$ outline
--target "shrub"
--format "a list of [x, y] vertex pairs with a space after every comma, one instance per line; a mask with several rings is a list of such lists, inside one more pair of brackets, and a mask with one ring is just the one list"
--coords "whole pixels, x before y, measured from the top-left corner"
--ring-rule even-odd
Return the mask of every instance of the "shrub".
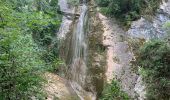
[[105, 85], [104, 89], [102, 93], [102, 97], [101, 95], [100, 100], [129, 100], [130, 99], [126, 93], [120, 89], [120, 86], [118, 82], [114, 80], [113, 79], [111, 84], [106, 84], [106, 87]]
[[0, 47], [1, 48], [0, 53], [0, 99], [2, 100], [11, 99], [9, 100], [14, 100], [29, 99], [33, 96], [35, 96], [37, 98], [42, 92], [40, 88], [41, 86], [41, 82], [43, 82], [43, 80], [40, 76], [41, 73], [44, 66], [44, 64], [42, 60], [40, 59], [39, 54], [40, 53], [38, 49], [34, 43], [33, 42], [31, 35], [27, 34], [24, 36], [20, 34], [15, 33], [15, 31], [13, 31], [12, 34], [8, 33], [4, 33], [2, 39], [0, 41], [1, 46]]
[[[43, 92], [41, 88], [42, 83], [45, 80], [41, 77], [43, 73], [47, 68], [49, 64], [48, 61], [52, 64], [56, 67], [59, 62], [54, 59], [57, 58], [57, 44], [52, 37], [53, 37], [59, 26], [60, 22], [57, 15], [51, 12], [55, 12], [55, 7], [52, 7], [52, 3], [50, 8], [48, 8], [44, 0], [40, 3], [39, 0], [31, 1], [33, 0], [0, 0], [0, 100], [29, 100], [33, 98], [40, 100], [43, 100], [44, 98]], [[46, 6], [41, 6], [40, 8], [44, 7], [44, 9], [36, 9], [36, 3], [45, 4]], [[45, 55], [44, 54], [44, 50], [49, 58], [53, 57], [50, 60], [42, 59]], [[33, 39], [34, 34], [39, 34], [37, 35], [41, 37], [34, 37]], [[54, 9], [49, 12], [48, 10], [52, 8]], [[24, 8], [26, 4], [29, 8]], [[48, 46], [52, 44], [52, 47]], [[49, 49], [50, 53], [47, 51]]]
[[[96, 0], [97, 4], [101, 7], [102, 7], [101, 9], [102, 13], [103, 13], [107, 15], [112, 17], [113, 16], [115, 17], [124, 23], [124, 25], [129, 26], [130, 26], [131, 21], [133, 21], [139, 18], [140, 18], [141, 15], [153, 15], [158, 7], [159, 7], [161, 0], [103, 0], [105, 1], [101, 0]], [[104, 7], [104, 11], [103, 9]]]
[[153, 40], [144, 44], [143, 48], [142, 46], [139, 52], [139, 56], [137, 58], [137, 64], [141, 67], [141, 71], [140, 73], [142, 74], [145, 84], [146, 82], [147, 90], [147, 95], [148, 100], [169, 100], [170, 98], [170, 61], [170, 43], [165, 40]]

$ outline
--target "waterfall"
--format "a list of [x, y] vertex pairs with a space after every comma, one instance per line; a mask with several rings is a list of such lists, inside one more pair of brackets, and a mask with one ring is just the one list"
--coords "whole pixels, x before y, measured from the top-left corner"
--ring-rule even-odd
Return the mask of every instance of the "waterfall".
[[[68, 4], [67, 0], [59, 0], [59, 2], [60, 8], [63, 13], [65, 13], [69, 12], [73, 14], [79, 14], [79, 18], [72, 16], [70, 16], [66, 14], [63, 17], [63, 21], [59, 31], [58, 36], [60, 39], [64, 39], [64, 41], [63, 46], [65, 48], [60, 50], [68, 50], [66, 51], [60, 51], [62, 52], [62, 56], [65, 60], [66, 63], [68, 67], [66, 73], [66, 75], [69, 81], [70, 85], [74, 91], [72, 92], [75, 92], [81, 100], [96, 100], [96, 96], [95, 89], [93, 92], [93, 88], [90, 86], [88, 87], [89, 82], [90, 81], [91, 83], [91, 76], [89, 79], [89, 67], [87, 67], [88, 40], [87, 38], [88, 28], [88, 20], [89, 8], [88, 10], [89, 5], [88, 5], [86, 0], [82, 0], [80, 5], [78, 7], [74, 7], [74, 6]], [[69, 18], [71, 17], [71, 19], [68, 19], [69, 16]], [[88, 92], [87, 90], [87, 86], [88, 88]], [[63, 5], [64, 3], [64, 7]], [[71, 25], [71, 29], [70, 27]], [[69, 32], [69, 36], [68, 34]], [[90, 91], [89, 89], [90, 87]]]
[[80, 98], [82, 100], [95, 100], [95, 96], [91, 96], [94, 94], [89, 93], [84, 90], [85, 84], [86, 86], [87, 69], [87, 59], [86, 61], [87, 55], [87, 28], [88, 12], [88, 8], [85, 0], [83, 0], [83, 5], [81, 7], [81, 11], [80, 16], [77, 23], [75, 28], [73, 32], [72, 42], [72, 46], [71, 47], [73, 51], [72, 54], [71, 66], [70, 71], [70, 83], [72, 87], [77, 94]]
[[[86, 25], [87, 13], [87, 7], [84, 3], [83, 6], [81, 8], [81, 12], [77, 25], [73, 34], [72, 43], [73, 53], [71, 68], [71, 80], [73, 81], [72, 83], [73, 89], [75, 86], [75, 84], [82, 86], [85, 84], [86, 72], [86, 59], [87, 45], [85, 39], [86, 41], [85, 25]], [[73, 85], [74, 82], [74, 87]]]
[[85, 84], [86, 74], [86, 59], [87, 51], [86, 36], [86, 32], [85, 28], [87, 23], [87, 11], [88, 9], [86, 5], [84, 3], [83, 6], [81, 8], [81, 12], [76, 28], [75, 26], [75, 31], [73, 33], [72, 43], [72, 47], [71, 47], [73, 50], [72, 55], [73, 53], [72, 59], [71, 66], [70, 70], [71, 68], [71, 80], [76, 82], [77, 83], [81, 86], [83, 86]]
[[85, 51], [87, 51], [86, 36], [86, 31], [85, 27], [86, 29], [87, 19], [87, 11], [88, 9], [86, 5], [85, 4], [81, 7], [81, 11], [82, 11], [79, 18], [77, 25], [76, 30], [73, 34], [73, 50], [74, 48], [73, 53], [73, 59], [72, 57], [73, 62], [76, 60], [81, 59], [85, 61], [86, 61], [86, 56], [87, 52]]

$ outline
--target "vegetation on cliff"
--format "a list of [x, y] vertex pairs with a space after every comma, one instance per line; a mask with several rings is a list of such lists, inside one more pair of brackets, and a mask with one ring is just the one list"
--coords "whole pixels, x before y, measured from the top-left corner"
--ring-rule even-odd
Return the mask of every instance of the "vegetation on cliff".
[[145, 43], [140, 49], [139, 52], [137, 59], [137, 65], [140, 66], [140, 73], [143, 77], [144, 82], [146, 83], [147, 91], [146, 96], [148, 100], [169, 100], [170, 98], [170, 61], [170, 43], [169, 39], [170, 39], [169, 35], [164, 39], [155, 39]]
[[111, 84], [106, 84], [106, 87], [105, 85], [104, 89], [102, 93], [102, 97], [101, 95], [100, 100], [130, 100], [129, 96], [128, 95], [128, 94], [123, 91], [122, 90], [119, 84], [120, 83], [115, 80], [112, 80]]
[[[168, 35], [163, 39], [158, 39], [158, 38], [150, 40], [143, 45], [144, 40], [141, 40], [139, 44], [138, 43], [135, 49], [135, 54], [137, 50], [138, 51], [136, 61], [137, 66], [139, 66], [139, 74], [142, 75], [143, 80], [143, 84], [144, 82], [146, 86], [146, 94], [147, 100], [169, 100], [170, 98], [170, 72], [169, 74], [170, 68], [170, 40], [169, 35]], [[115, 17], [128, 26], [132, 23], [130, 22], [133, 21], [141, 17], [142, 16], [146, 16], [150, 15], [150, 16], [154, 15], [161, 2], [161, 0], [96, 0], [98, 4], [100, 7], [100, 11], [104, 14], [108, 16]], [[101, 97], [105, 100], [116, 100], [115, 96], [119, 95], [118, 97], [125, 97], [121, 95], [118, 94], [120, 93], [114, 90], [115, 89], [111, 90], [112, 84], [111, 84], [109, 88], [106, 87], [103, 92], [104, 92], [103, 97]], [[117, 100], [125, 100], [121, 98], [120, 98]], [[170, 25], [168, 24], [167, 23], [168, 28], [166, 29], [168, 29]], [[138, 47], [140, 47], [141, 46], [140, 50]]]
[[137, 19], [141, 17], [139, 16], [146, 15], [153, 15], [159, 6], [161, 1], [162, 0], [96, 0], [97, 4], [100, 6], [101, 10], [102, 13], [109, 16], [113, 17], [113, 16], [120, 20], [120, 21], [125, 24], [123, 25], [130, 26], [132, 20], [133, 21]]
[[[42, 85], [45, 81], [42, 77], [43, 73], [48, 70], [53, 72], [57, 70], [58, 64], [60, 63], [58, 51], [59, 47], [59, 42], [56, 37], [56, 33], [60, 27], [61, 17], [57, 12], [58, 8], [57, 4], [59, 0], [0, 0], [0, 100], [28, 100], [32, 99], [45, 100], [45, 93], [43, 92]], [[137, 57], [136, 65], [139, 66], [140, 71], [139, 74], [142, 75], [143, 81], [146, 86], [147, 95], [146, 93], [147, 100], [170, 100], [170, 37], [168, 34], [167, 37], [163, 39], [154, 39], [147, 42], [139, 49]], [[94, 80], [92, 84], [96, 85], [96, 91], [98, 92], [98, 96], [101, 95], [100, 100], [129, 100], [130, 98], [121, 88], [120, 84], [116, 80], [112, 80], [112, 84], [106, 84], [104, 88], [104, 70], [105, 62], [104, 57], [99, 57], [105, 55], [105, 48], [102, 44], [102, 38], [99, 38], [103, 35], [98, 33], [96, 35], [92, 30], [92, 35], [89, 39], [89, 54], [91, 57], [86, 61], [89, 61], [89, 66], [91, 66], [90, 73]], [[153, 15], [159, 6], [161, 0], [95, 0], [100, 7], [102, 13], [108, 16], [115, 17], [127, 26], [130, 26], [131, 22], [139, 18], [144, 15]], [[76, 6], [80, 4], [80, 0], [67, 0], [71, 5]], [[97, 23], [94, 29], [103, 32], [102, 27]], [[91, 65], [98, 56], [97, 64]], [[96, 68], [99, 66], [101, 68]], [[87, 88], [89, 87], [87, 84]], [[169, 24], [166, 25], [170, 26]]]
[[49, 69], [53, 64], [55, 67], [57, 55], [57, 42], [52, 38], [57, 31], [60, 23], [60, 19], [56, 12], [57, 6], [57, 0], [51, 0], [49, 3], [45, 0], [0, 0], [0, 100], [27, 100], [34, 97], [40, 99], [44, 96], [40, 96], [42, 91], [40, 88], [43, 81], [42, 77], [40, 77], [43, 71]]

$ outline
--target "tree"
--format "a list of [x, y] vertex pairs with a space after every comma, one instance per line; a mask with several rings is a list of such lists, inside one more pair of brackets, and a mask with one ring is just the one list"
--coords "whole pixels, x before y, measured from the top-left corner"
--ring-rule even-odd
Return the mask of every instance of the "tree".
[[[34, 1], [30, 0], [23, 1], [25, 0], [0, 0], [0, 100], [27, 100], [33, 97], [37, 99], [43, 98], [43, 91], [41, 90], [41, 86], [44, 81], [41, 75], [49, 66], [48, 65], [43, 58], [44, 54], [48, 49], [44, 49], [54, 41], [50, 38], [57, 32], [60, 22], [57, 14], [47, 13], [49, 11], [45, 8], [39, 10], [34, 8]], [[47, 9], [53, 9], [51, 12], [55, 13], [55, 7], [51, 6], [51, 5], [50, 2], [46, 2], [45, 6], [40, 6], [43, 7], [49, 6], [51, 7]], [[40, 37], [33, 38], [34, 34], [40, 34]], [[55, 59], [51, 60], [50, 64], [57, 63]], [[53, 52], [51, 56], [58, 57]], [[51, 51], [54, 49], [50, 49]]]

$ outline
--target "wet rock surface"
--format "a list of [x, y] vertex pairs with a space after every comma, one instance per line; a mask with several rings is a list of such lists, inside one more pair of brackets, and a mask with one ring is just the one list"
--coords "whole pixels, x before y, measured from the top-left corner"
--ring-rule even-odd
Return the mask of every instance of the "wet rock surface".
[[[64, 61], [66, 62], [67, 66], [66, 71], [67, 69], [66, 77], [70, 82], [71, 86], [81, 100], [96, 100], [96, 95], [100, 94], [102, 92], [104, 83], [104, 64], [105, 60], [102, 54], [101, 53], [100, 49], [103, 49], [102, 44], [102, 32], [99, 31], [94, 29], [95, 28], [97, 29], [100, 22], [99, 21], [95, 15], [95, 12], [93, 7], [94, 2], [91, 0], [88, 5], [88, 8], [86, 12], [86, 5], [80, 5], [80, 7], [77, 7], [75, 11], [80, 11], [80, 15], [79, 18], [77, 18], [70, 16], [70, 18], [65, 14], [63, 18], [63, 21], [58, 34], [59, 38], [63, 43], [62, 49], [60, 54], [63, 55]], [[96, 34], [100, 32], [100, 35]], [[67, 7], [69, 6], [64, 6]]]
[[[97, 11], [94, 11], [90, 13], [90, 16], [92, 16], [89, 20], [90, 23], [89, 27], [90, 25], [88, 36], [88, 42], [89, 46], [88, 53], [88, 75], [87, 77], [91, 80], [87, 81], [88, 84], [86, 89], [89, 90], [90, 90], [96, 93], [97, 97], [101, 94], [104, 86], [105, 75], [104, 71], [105, 73], [106, 59], [106, 53], [104, 45], [102, 43], [102, 35], [104, 31], [103, 30], [103, 24], [102, 26], [101, 21], [95, 12]], [[90, 87], [92, 88], [89, 88]]]

